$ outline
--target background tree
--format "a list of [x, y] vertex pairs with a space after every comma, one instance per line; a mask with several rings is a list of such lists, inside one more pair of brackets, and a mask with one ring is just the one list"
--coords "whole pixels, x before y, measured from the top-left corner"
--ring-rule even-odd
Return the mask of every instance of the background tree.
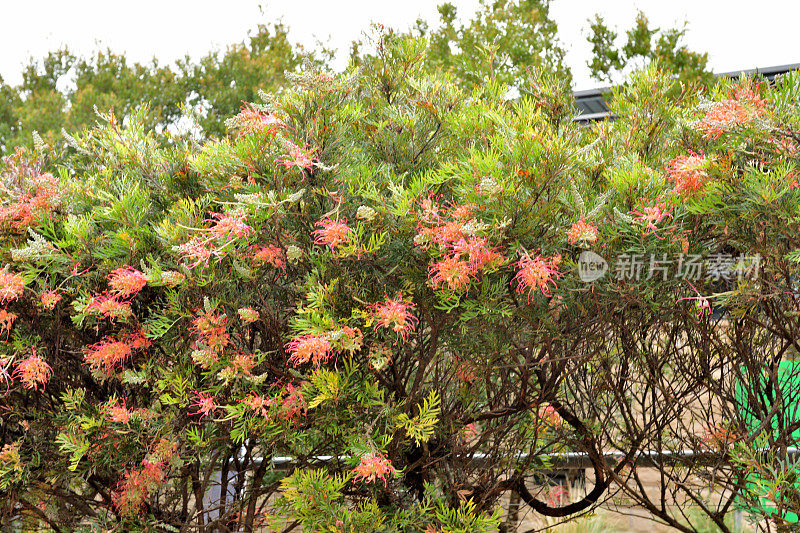
[[592, 59], [587, 63], [595, 79], [610, 82], [619, 82], [623, 73], [642, 68], [656, 60], [662, 69], [674, 75], [682, 82], [708, 84], [712, 78], [712, 74], [707, 68], [708, 59], [707, 54], [689, 50], [683, 42], [687, 30], [685, 26], [681, 28], [662, 29], [650, 27], [649, 21], [643, 12], [638, 11], [633, 27], [625, 32], [626, 40], [620, 45], [617, 33], [606, 25], [602, 17], [597, 13], [593, 19], [589, 19], [589, 34], [587, 38], [592, 45]]

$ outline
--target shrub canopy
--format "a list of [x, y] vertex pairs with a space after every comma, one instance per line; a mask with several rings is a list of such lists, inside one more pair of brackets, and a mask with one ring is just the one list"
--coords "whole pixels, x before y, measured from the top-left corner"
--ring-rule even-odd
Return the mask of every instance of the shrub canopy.
[[[0, 514], [4, 526], [25, 528], [220, 531], [302, 528], [307, 531], [488, 531], [499, 527], [501, 498], [512, 491], [539, 513], [559, 517], [586, 512], [620, 490], [659, 520], [688, 532], [683, 507], [668, 507], [643, 489], [635, 461], [640, 454], [691, 451], [699, 458], [660, 465], [665, 496], [698, 507], [722, 527], [739, 494], [760, 502], [747, 478], [761, 463], [747, 459], [757, 446], [785, 449], [797, 424], [781, 414], [792, 400], [776, 369], [795, 352], [800, 316], [795, 285], [800, 199], [796, 178], [799, 77], [787, 74], [774, 88], [759, 80], [723, 81], [710, 94], [685, 93], [655, 66], [635, 75], [612, 99], [616, 119], [583, 128], [573, 122], [569, 87], [554, 77], [530, 75], [518, 100], [507, 100], [507, 86], [492, 79], [466, 92], [448, 76], [425, 69], [425, 45], [417, 40], [386, 38], [361, 69], [335, 76], [312, 70], [290, 77], [291, 88], [248, 105], [228, 121], [228, 136], [202, 144], [159, 144], [142, 107], [123, 120], [108, 114], [101, 125], [70, 138], [64, 151], [43, 144], [8, 155], [2, 165], [1, 375], [7, 389], [0, 402]], [[588, 462], [587, 492], [568, 503], [536, 491], [531, 481], [566, 451], [584, 453]], [[588, 257], [605, 259], [610, 269], [603, 277], [584, 282], [580, 268]], [[706, 260], [699, 278], [685, 274], [690, 257]], [[771, 494], [782, 510], [790, 489]], [[696, 497], [712, 478], [713, 497]]]

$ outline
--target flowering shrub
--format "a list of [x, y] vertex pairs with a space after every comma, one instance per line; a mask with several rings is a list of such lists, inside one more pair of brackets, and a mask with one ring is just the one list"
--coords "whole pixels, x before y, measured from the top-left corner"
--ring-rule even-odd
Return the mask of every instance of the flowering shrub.
[[[512, 491], [537, 512], [566, 517], [602, 503], [612, 480], [663, 523], [684, 524], [680, 511], [652, 502], [631, 465], [639, 454], [693, 450], [711, 460], [663, 466], [663, 490], [678, 500], [713, 477], [720, 496], [704, 503], [707, 514], [723, 523], [746, 468], [729, 460], [724, 447], [752, 443], [753, 418], [767, 426], [777, 410], [753, 400], [745, 417], [738, 391], [778, 386], [760, 377], [793, 351], [800, 318], [795, 284], [800, 206], [795, 171], [800, 80], [790, 75], [774, 88], [756, 80], [720, 84], [714, 99], [743, 98], [759, 113], [708, 136], [709, 116], [697, 94], [674, 94], [673, 83], [653, 70], [638, 74], [613, 97], [617, 120], [584, 129], [571, 122], [567, 87], [547, 77], [533, 77], [519, 102], [505, 100], [506, 87], [492, 81], [465, 94], [445, 75], [424, 74], [421, 42], [389, 39], [361, 71], [335, 77], [313, 73], [293, 77], [294, 88], [247, 106], [229, 123], [230, 136], [201, 145], [156, 143], [139, 113], [76, 135], [66, 150], [19, 152], [4, 160], [2, 195], [5, 215], [0, 297], [3, 306], [0, 374], [8, 389], [1, 399], [0, 514], [4, 524], [79, 529], [210, 531], [303, 528], [307, 531], [491, 531], [500, 526], [502, 497]], [[584, 452], [591, 463], [586, 497], [567, 503], [530, 484], [546, 453]], [[741, 280], [720, 272], [694, 281], [654, 267], [653, 259], [724, 253], [760, 254], [761, 270]], [[590, 282], [579, 277], [582, 253], [590, 251], [611, 263], [621, 255], [648, 257], [648, 262], [619, 267]], [[788, 442], [789, 426], [778, 428], [770, 446]], [[618, 465], [601, 459], [608, 451], [622, 454]], [[30, 216], [16, 205], [38, 199]], [[723, 323], [708, 301], [729, 316]], [[722, 426], [728, 438], [710, 441]]]

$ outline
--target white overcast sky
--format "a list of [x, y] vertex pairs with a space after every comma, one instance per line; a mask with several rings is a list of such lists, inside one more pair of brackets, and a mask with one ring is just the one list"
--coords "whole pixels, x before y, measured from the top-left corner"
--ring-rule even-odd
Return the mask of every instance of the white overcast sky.
[[[309, 47], [319, 39], [338, 49], [340, 66], [345, 65], [350, 42], [374, 21], [405, 29], [421, 16], [430, 21], [438, 20], [434, 0], [223, 0], [0, 0], [0, 74], [8, 84], [21, 81], [21, 67], [30, 55], [38, 57], [61, 45], [67, 45], [74, 51], [88, 54], [100, 47], [126, 53], [132, 60], [147, 61], [155, 56], [164, 64], [188, 54], [196, 58], [212, 50], [243, 39], [247, 31], [261, 22], [282, 19], [291, 29], [290, 38]], [[553, 0], [552, 14], [559, 26], [560, 39], [568, 52], [567, 61], [574, 74], [576, 90], [599, 85], [589, 77], [586, 61], [590, 54], [585, 37], [588, 17], [599, 11], [618, 30], [632, 25], [637, 8], [642, 9], [656, 26], [671, 26], [689, 21], [687, 42], [692, 49], [709, 52], [712, 70], [720, 72], [800, 62], [800, 0]], [[450, 0], [458, 6], [461, 17], [473, 13], [479, 0]]]

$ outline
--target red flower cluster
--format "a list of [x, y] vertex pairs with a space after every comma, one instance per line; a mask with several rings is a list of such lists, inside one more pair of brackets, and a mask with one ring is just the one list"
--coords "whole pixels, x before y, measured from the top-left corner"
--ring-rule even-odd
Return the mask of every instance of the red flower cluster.
[[399, 293], [394, 299], [387, 298], [385, 301], [373, 304], [371, 307], [373, 315], [377, 321], [376, 327], [379, 326], [392, 330], [405, 340], [407, 340], [409, 335], [413, 333], [419, 320], [409, 312], [415, 304], [405, 301]]
[[238, 130], [239, 136], [248, 136], [258, 132], [265, 132], [270, 135], [275, 136], [281, 129], [285, 127], [285, 123], [273, 114], [263, 113], [259, 111], [251, 104], [245, 103], [242, 107], [240, 112], [232, 118], [232, 123]]
[[666, 206], [666, 201], [662, 199], [656, 201], [651, 204], [643, 199], [638, 208], [629, 213], [635, 216], [635, 220], [646, 230], [645, 235], [652, 233], [658, 238], [663, 238], [658, 233], [658, 228], [656, 225], [666, 218], [673, 218], [671, 212]]
[[730, 131], [737, 127], [750, 124], [766, 112], [767, 102], [754, 92], [751, 87], [747, 86], [734, 91], [733, 97], [717, 103], [709, 110], [700, 122], [699, 127], [704, 139], [718, 139], [721, 135]]
[[318, 222], [315, 224], [321, 228], [312, 232], [312, 234], [315, 237], [314, 244], [321, 245], [326, 245], [335, 248], [342, 244], [350, 244], [349, 234], [350, 230], [346, 219], [338, 220], [333, 220], [330, 219]]
[[14, 376], [20, 380], [24, 388], [38, 390], [39, 385], [44, 386], [53, 374], [51, 367], [39, 356], [34, 352], [23, 359], [16, 362]]
[[269, 244], [264, 246], [260, 246], [254, 245], [249, 248], [254, 251], [251, 256], [255, 264], [268, 264], [277, 269], [281, 270], [285, 270], [286, 264], [286, 258], [285, 251], [281, 248], [273, 244]]
[[84, 363], [90, 366], [91, 370], [101, 370], [109, 377], [117, 368], [122, 366], [132, 355], [134, 351], [147, 348], [151, 344], [142, 331], [139, 330], [134, 332], [128, 333], [118, 338], [107, 336], [101, 341], [83, 349], [84, 357]]
[[690, 152], [690, 156], [682, 155], [678, 156], [669, 161], [667, 165], [667, 176], [676, 183], [675, 192], [682, 193], [692, 194], [702, 190], [709, 177], [706, 171], [707, 165], [707, 161], [704, 156]]
[[590, 223], [586, 222], [584, 218], [580, 218], [580, 220], [574, 224], [567, 232], [567, 239], [570, 244], [585, 243], [593, 243], [597, 241], [598, 237], [598, 228]]
[[143, 460], [140, 468], [126, 473], [124, 479], [120, 481], [112, 497], [114, 505], [121, 515], [130, 516], [138, 513], [150, 495], [154, 492], [167, 480], [161, 463]]
[[19, 231], [35, 223], [45, 215], [51, 213], [61, 202], [61, 193], [58, 181], [50, 174], [44, 174], [33, 178], [33, 194], [26, 194], [17, 201], [4, 206], [0, 206], [0, 226], [10, 226]]
[[354, 469], [355, 474], [354, 482], [360, 480], [369, 483], [375, 482], [377, 479], [381, 479], [387, 486], [387, 476], [393, 475], [395, 470], [390, 461], [382, 455], [377, 453], [367, 454], [361, 456], [360, 463]]
[[189, 414], [200, 415], [200, 420], [217, 409], [216, 397], [210, 393], [205, 392], [203, 393], [195, 392], [195, 402], [189, 405], [192, 407], [197, 407], [196, 411]]
[[287, 167], [296, 167], [302, 170], [311, 170], [320, 161], [312, 155], [313, 151], [306, 148], [302, 148], [295, 144], [289, 141], [285, 141], [285, 147], [288, 153], [287, 159], [280, 160], [276, 160], [277, 164]]
[[531, 256], [527, 255], [519, 260], [517, 264], [519, 270], [515, 278], [519, 283], [516, 291], [521, 294], [527, 292], [529, 302], [537, 290], [546, 296], [550, 296], [550, 285], [555, 285], [555, 280], [564, 276], [557, 268], [561, 261], [560, 256], [554, 256], [549, 258], [545, 258], [537, 255]]
[[128, 298], [134, 296], [143, 289], [147, 282], [143, 273], [128, 266], [126, 266], [115, 270], [109, 275], [108, 280], [113, 294], [121, 298]]
[[25, 280], [20, 276], [4, 270], [0, 271], [0, 302], [5, 302], [17, 299], [22, 294], [25, 284]]
[[228, 246], [238, 239], [246, 237], [255, 230], [245, 223], [243, 214], [217, 213], [212, 212], [210, 217], [205, 220], [206, 227], [198, 230], [201, 234], [192, 236], [186, 243], [173, 247], [183, 259], [188, 259], [192, 262], [186, 266], [193, 268], [201, 264], [206, 265], [212, 256], [221, 257], [225, 255]]
[[329, 341], [324, 337], [312, 334], [308, 334], [294, 339], [285, 345], [286, 350], [291, 352], [289, 360], [294, 366], [311, 361], [315, 366], [319, 367], [330, 359], [331, 355], [331, 346]]

